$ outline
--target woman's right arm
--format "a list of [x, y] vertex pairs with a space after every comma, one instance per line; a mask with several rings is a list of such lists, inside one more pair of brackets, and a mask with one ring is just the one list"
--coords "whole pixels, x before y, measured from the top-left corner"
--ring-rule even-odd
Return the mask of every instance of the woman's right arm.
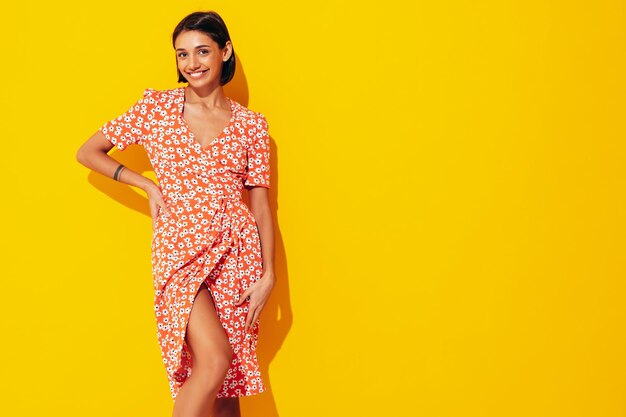
[[[120, 163], [116, 160], [107, 154], [114, 146], [104, 135], [99, 129], [98, 131], [89, 138], [78, 150], [76, 156], [77, 161], [88, 168], [112, 178]], [[147, 192], [150, 187], [158, 187], [152, 180], [125, 167], [118, 175], [119, 181], [142, 189]]]
[[[78, 162], [90, 169], [112, 178], [120, 163], [116, 160], [107, 154], [115, 146], [104, 135], [99, 129], [79, 148], [76, 154], [76, 158]], [[163, 200], [159, 186], [150, 179], [126, 167], [118, 174], [118, 181], [137, 187], [145, 191], [149, 199], [151, 213], [153, 220], [156, 219], [159, 209], [163, 207], [168, 215], [169, 212]]]

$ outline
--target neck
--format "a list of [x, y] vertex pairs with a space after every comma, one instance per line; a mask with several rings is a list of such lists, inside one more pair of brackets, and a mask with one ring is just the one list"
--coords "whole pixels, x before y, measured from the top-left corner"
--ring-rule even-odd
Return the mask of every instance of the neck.
[[185, 93], [185, 102], [193, 104], [198, 103], [202, 104], [208, 107], [230, 107], [223, 90], [222, 86], [207, 86], [200, 88], [195, 88], [189, 85], [184, 89]]

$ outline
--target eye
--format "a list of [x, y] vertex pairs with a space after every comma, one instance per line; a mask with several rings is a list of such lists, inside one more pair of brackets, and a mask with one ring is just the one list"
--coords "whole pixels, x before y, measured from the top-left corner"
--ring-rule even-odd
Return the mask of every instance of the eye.
[[200, 52], [198, 53], [203, 54], [207, 54], [210, 52], [206, 49], [202, 49], [198, 51]]
[[180, 52], [177, 56], [182, 58], [183, 57], [186, 55], [186, 52]]

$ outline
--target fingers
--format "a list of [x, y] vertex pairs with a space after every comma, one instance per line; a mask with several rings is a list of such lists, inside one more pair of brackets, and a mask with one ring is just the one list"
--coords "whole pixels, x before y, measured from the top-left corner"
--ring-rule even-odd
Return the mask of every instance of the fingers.
[[158, 199], [154, 204], [150, 204], [150, 208], [153, 228], [156, 227], [156, 221], [159, 215], [163, 214], [164, 215], [171, 215], [171, 212], [165, 203], [162, 199]]
[[245, 290], [240, 296], [238, 301], [235, 302], [236, 307], [237, 306], [241, 305], [245, 299], [249, 296], [249, 290]]
[[155, 205], [157, 212], [163, 211], [165, 215], [170, 215], [171, 213], [171, 212], [163, 200], [161, 199], [162, 200], [158, 200]]
[[244, 332], [248, 333], [250, 329], [259, 319], [262, 311], [267, 300], [268, 295], [267, 286], [262, 285], [263, 281], [257, 281], [250, 286], [240, 295], [238, 300], [234, 302], [234, 306], [239, 306], [249, 297], [249, 308], [244, 327]]
[[[260, 313], [262, 306], [254, 304], [250, 299], [249, 308], [244, 327], [244, 333], [247, 333], [252, 325], [258, 317]], [[234, 304], [237, 306], [241, 305], [249, 296], [250, 292], [253, 287], [249, 287], [240, 295], [239, 299]]]
[[264, 304], [255, 305], [251, 303], [249, 309], [246, 319], [246, 322], [244, 328], [244, 333], [248, 333], [251, 328], [256, 322], [259, 318], [262, 310], [264, 306]]
[[162, 199], [159, 203], [161, 209], [164, 209], [166, 215], [171, 215], [171, 212], [163, 200]]
[[248, 332], [256, 321], [258, 320], [262, 306], [257, 306], [259, 307], [255, 308], [253, 313], [252, 315], [252, 311], [249, 311], [247, 319], [245, 329], [244, 327], [244, 332]]
[[163, 198], [163, 194], [159, 186], [155, 188], [151, 187], [148, 191], [148, 196], [151, 213], [153, 218], [157, 218], [156, 217], [162, 209], [165, 215], [172, 215]]

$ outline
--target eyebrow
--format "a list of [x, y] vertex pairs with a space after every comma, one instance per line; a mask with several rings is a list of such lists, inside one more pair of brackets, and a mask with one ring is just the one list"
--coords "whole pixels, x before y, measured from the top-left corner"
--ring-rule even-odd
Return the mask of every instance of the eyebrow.
[[[206, 47], [210, 47], [210, 45], [199, 45], [194, 48], [196, 49]], [[183, 48], [179, 48], [175, 49], [178, 51], [182, 50], [182, 51], [186, 50]]]

